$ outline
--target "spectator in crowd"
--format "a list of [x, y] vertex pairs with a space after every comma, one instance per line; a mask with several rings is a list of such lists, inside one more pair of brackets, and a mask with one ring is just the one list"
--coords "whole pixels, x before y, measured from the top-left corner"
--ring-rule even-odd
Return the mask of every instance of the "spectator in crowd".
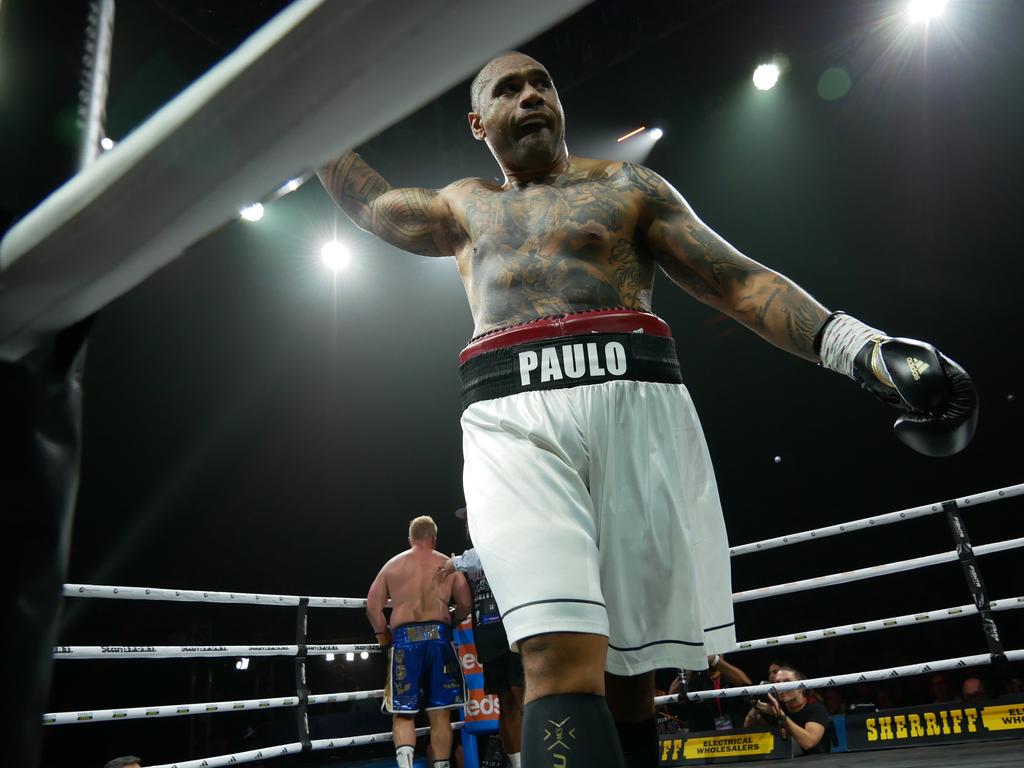
[[834, 688], [827, 688], [822, 695], [822, 702], [830, 716], [843, 715], [846, 713], [847, 705], [838, 689]]
[[[675, 736], [684, 732], [684, 721], [670, 710], [669, 705], [661, 704], [656, 709], [656, 727], [659, 738], [665, 736]], [[656, 697], [664, 696], [666, 693], [663, 689], [657, 688], [655, 693]]]
[[1015, 676], [1008, 679], [1005, 686], [1005, 694], [1019, 694], [1024, 692], [1024, 682], [1022, 682], [1021, 678]]
[[947, 675], [941, 673], [937, 673], [930, 676], [928, 687], [930, 699], [929, 703], [946, 703], [954, 700], [955, 696], [953, 692], [953, 688]]
[[[768, 693], [766, 701], [756, 700], [754, 705], [758, 716], [764, 722], [773, 723], [778, 727], [783, 738], [792, 738], [801, 755], [807, 754], [826, 753], [831, 752], [831, 719], [823, 704], [809, 698], [802, 689], [780, 691], [777, 696]], [[776, 675], [776, 683], [792, 682], [807, 679], [800, 671], [788, 666], [781, 666]], [[757, 725], [753, 717], [748, 716], [748, 728]]]
[[961, 697], [964, 702], [971, 703], [982, 701], [988, 698], [987, 692], [983, 681], [977, 677], [969, 677], [964, 680], [961, 689]]
[[105, 764], [104, 768], [141, 768], [141, 761], [140, 757], [128, 755], [130, 756], [123, 756], [112, 759]]
[[[767, 679], [760, 681], [760, 684], [771, 683], [775, 683], [778, 670], [783, 667], [789, 667], [790, 665], [784, 661], [774, 660], [769, 663], [767, 670]], [[752, 704], [744, 716], [744, 727], [763, 726], [767, 724], [760, 720], [756, 710]], [[747, 721], [751, 721], [754, 725], [747, 725]]]
[[[745, 700], [739, 697], [717, 698], [711, 700], [691, 701], [682, 697], [674, 712], [686, 721], [690, 732], [725, 730], [742, 727], [746, 706]], [[709, 670], [689, 671], [684, 675], [683, 670], [670, 686], [669, 693], [690, 693], [749, 685], [751, 681], [747, 674], [727, 662], [723, 655], [708, 656]]]
[[893, 709], [895, 705], [894, 704], [892, 695], [888, 688], [884, 687], [879, 687], [875, 693], [874, 700], [877, 710], [881, 711]]

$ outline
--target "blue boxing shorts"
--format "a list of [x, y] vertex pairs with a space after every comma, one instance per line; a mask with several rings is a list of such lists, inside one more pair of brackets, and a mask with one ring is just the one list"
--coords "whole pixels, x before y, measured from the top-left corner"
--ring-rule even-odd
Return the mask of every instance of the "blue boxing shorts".
[[419, 622], [406, 624], [392, 629], [393, 642], [389, 652], [389, 665], [382, 706], [382, 710], [391, 714], [412, 715], [419, 711], [421, 692], [427, 710], [462, 707], [467, 700], [461, 666], [456, 654], [450, 626], [441, 622]]

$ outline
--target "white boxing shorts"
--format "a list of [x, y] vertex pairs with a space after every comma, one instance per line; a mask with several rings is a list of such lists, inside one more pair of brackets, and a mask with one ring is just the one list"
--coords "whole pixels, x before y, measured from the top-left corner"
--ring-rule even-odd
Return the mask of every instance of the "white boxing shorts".
[[631, 676], [658, 668], [704, 669], [709, 655], [735, 648], [728, 542], [710, 456], [692, 401], [682, 381], [669, 326], [652, 314], [626, 310], [600, 310], [547, 318], [479, 337], [462, 352], [460, 371], [463, 383], [464, 486], [470, 532], [498, 604], [511, 646], [532, 635], [556, 632], [594, 633], [609, 637], [607, 672]]

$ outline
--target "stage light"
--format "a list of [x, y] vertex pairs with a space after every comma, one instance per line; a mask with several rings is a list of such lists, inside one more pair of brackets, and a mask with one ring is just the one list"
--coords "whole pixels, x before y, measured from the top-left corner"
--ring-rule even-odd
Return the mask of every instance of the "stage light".
[[250, 661], [248, 657], [243, 657], [236, 660], [235, 668], [238, 670], [247, 670], [249, 666], [249, 661]]
[[335, 660], [335, 654], [333, 653], [327, 653], [325, 656], [325, 660], [329, 662], [331, 662]]
[[656, 128], [651, 130], [649, 136], [655, 141], [659, 140], [664, 136], [664, 132], [661, 128]]
[[355, 656], [354, 653], [350, 652], [346, 654], [346, 661], [353, 661]]
[[104, 151], [108, 151], [112, 149], [115, 145], [114, 141], [108, 137], [103, 137], [100, 141], [100, 146]]
[[775, 64], [761, 64], [755, 70], [753, 77], [753, 84], [760, 90], [770, 90], [778, 81], [780, 72], [779, 67]]
[[360, 659], [365, 660], [369, 659], [369, 653], [365, 651], [364, 651], [360, 653]]
[[620, 143], [645, 131], [646, 127], [641, 125], [640, 127], [622, 136], [617, 139], [617, 143]]
[[298, 190], [303, 182], [303, 178], [293, 178], [287, 182], [278, 190], [278, 194], [282, 196]]
[[262, 204], [257, 202], [244, 207], [240, 212], [241, 218], [252, 223], [260, 220], [264, 217], [264, 208]]
[[946, 0], [911, 0], [907, 8], [908, 17], [912, 23], [925, 23], [942, 15], [946, 6]]
[[351, 260], [351, 254], [347, 247], [336, 241], [331, 241], [324, 244], [321, 250], [321, 256], [326, 266], [333, 271], [336, 272], [347, 268]]

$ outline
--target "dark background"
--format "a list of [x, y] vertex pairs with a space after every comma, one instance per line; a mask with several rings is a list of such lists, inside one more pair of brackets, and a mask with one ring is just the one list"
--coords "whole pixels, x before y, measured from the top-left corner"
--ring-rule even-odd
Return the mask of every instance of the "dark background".
[[[723, 2], [597, 2], [521, 48], [547, 64], [563, 99], [571, 152], [612, 156], [616, 137], [643, 123], [667, 131], [645, 162], [674, 183], [707, 222], [743, 251], [796, 280], [822, 301], [886, 331], [932, 341], [972, 372], [981, 395], [981, 422], [973, 445], [956, 457], [938, 460], [917, 456], [893, 439], [889, 426], [896, 415], [847, 380], [780, 352], [659, 278], [654, 307], [674, 328], [684, 376], [698, 406], [716, 467], [731, 542], [739, 543], [1022, 483], [1019, 307], [1024, 111], [1022, 104], [1024, 5], [1007, 1], [961, 0], [926, 31], [906, 26], [902, 2], [785, 0], [767, 3]], [[84, 460], [68, 582], [361, 597], [380, 564], [405, 545], [406, 521], [425, 512], [440, 522], [439, 549], [462, 550], [461, 529], [450, 513], [462, 504], [457, 352], [473, 331], [454, 264], [400, 253], [353, 228], [314, 181], [271, 204], [260, 223], [230, 222], [97, 317], [86, 372]], [[73, 172], [78, 134], [75, 117], [86, 3], [6, 0], [0, 6], [0, 112], [3, 146], [0, 223], [9, 226]], [[107, 132], [120, 139], [239, 44], [285, 2], [135, 0], [118, 3]], [[291, 661], [254, 659], [245, 673], [226, 660], [57, 663], [50, 712], [286, 695], [294, 691]], [[47, 728], [44, 765], [98, 765], [132, 751], [152, 764], [293, 741], [293, 712], [282, 711]], [[289, 609], [68, 600], [60, 641], [76, 644], [293, 643], [294, 615]], [[958, 565], [949, 565], [737, 606], [738, 636], [748, 639], [963, 604], [970, 600]], [[462, 83], [360, 149], [393, 184], [437, 187], [464, 175], [496, 176], [498, 167], [467, 131], [468, 83]], [[939, 516], [734, 560], [734, 588], [739, 590], [950, 550], [946, 523]], [[813, 676], [985, 652], [977, 619], [963, 619], [788, 648], [778, 653]], [[380, 687], [380, 661], [310, 662], [315, 692]], [[975, 544], [1024, 535], [1018, 498], [968, 511], [966, 521]], [[312, 612], [311, 642], [370, 639], [361, 610]], [[980, 559], [992, 598], [1024, 593], [1017, 551]], [[338, 706], [318, 735], [386, 730], [387, 722]], [[335, 277], [319, 263], [319, 244], [334, 232], [353, 249], [353, 266]], [[756, 92], [749, 79], [754, 67], [779, 52], [791, 66], [775, 90]], [[853, 87], [839, 100], [819, 96], [819, 77], [833, 65], [846, 68]], [[1024, 648], [1022, 617], [1015, 611], [996, 614], [1007, 648]], [[926, 697], [918, 678], [889, 686], [898, 705]], [[730, 657], [757, 681], [770, 657], [754, 652]], [[874, 695], [867, 689], [844, 692], [850, 701]]]

